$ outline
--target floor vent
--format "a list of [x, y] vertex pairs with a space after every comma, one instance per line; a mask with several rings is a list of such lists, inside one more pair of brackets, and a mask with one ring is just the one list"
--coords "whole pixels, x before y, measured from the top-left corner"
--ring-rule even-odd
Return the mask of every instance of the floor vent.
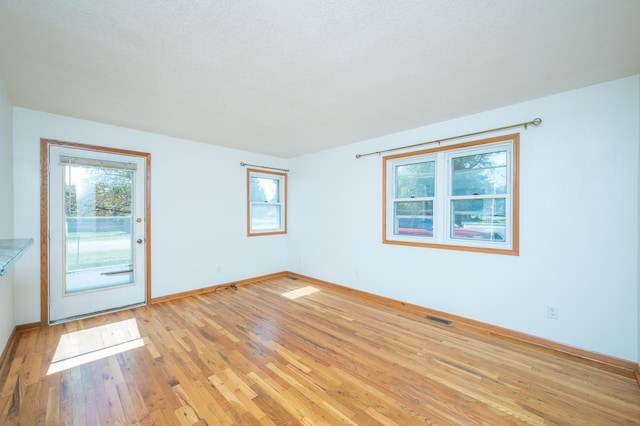
[[286, 277], [289, 279], [294, 280], [298, 280], [298, 278], [294, 276], [290, 276], [290, 275]]
[[451, 321], [446, 319], [441, 318], [430, 315], [427, 315], [425, 318], [431, 321], [437, 322], [446, 325], [451, 325]]

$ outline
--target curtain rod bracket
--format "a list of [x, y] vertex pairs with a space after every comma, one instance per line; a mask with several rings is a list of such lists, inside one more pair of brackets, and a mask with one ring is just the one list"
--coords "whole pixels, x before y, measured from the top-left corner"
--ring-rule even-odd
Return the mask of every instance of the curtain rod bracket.
[[513, 128], [522, 127], [526, 130], [528, 125], [538, 126], [542, 123], [542, 119], [538, 117], [531, 121], [507, 126], [481, 131], [456, 136], [447, 138], [434, 140], [415, 144], [378, 151], [361, 154], [356, 154], [354, 158], [359, 159], [363, 157], [377, 154], [380, 155], [383, 153], [405, 149], [436, 143], [440, 146], [442, 142], [472, 136], [494, 132]]

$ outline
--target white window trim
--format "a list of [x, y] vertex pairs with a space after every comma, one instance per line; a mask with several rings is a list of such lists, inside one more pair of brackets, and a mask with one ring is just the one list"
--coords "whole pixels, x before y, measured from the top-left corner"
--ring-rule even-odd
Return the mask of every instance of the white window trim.
[[[387, 156], [383, 158], [383, 172], [384, 176], [383, 189], [383, 243], [414, 246], [514, 255], [519, 255], [519, 171], [519, 133], [439, 147], [430, 149]], [[497, 150], [507, 150], [507, 193], [505, 197], [478, 196], [477, 198], [506, 198], [505, 215], [506, 226], [503, 241], [480, 240], [452, 238], [449, 232], [452, 220], [451, 209], [451, 200], [460, 198], [451, 195], [451, 159], [455, 157], [496, 151]], [[436, 157], [435, 178], [435, 195], [433, 207], [433, 236], [395, 235], [394, 224], [394, 202], [402, 199], [395, 199], [396, 166], [431, 160]]]
[[[286, 173], [275, 172], [256, 169], [247, 169], [246, 189], [247, 193], [247, 236], [256, 236], [282, 234], [286, 234], [287, 230], [287, 177]], [[279, 199], [282, 200], [278, 203], [268, 203], [252, 202], [251, 197], [251, 177], [256, 177], [279, 180]], [[257, 229], [252, 228], [252, 210], [253, 205], [263, 205], [261, 204], [276, 205], [280, 205], [280, 222], [281, 226], [279, 228]]]
[[401, 235], [395, 234], [395, 223], [394, 219], [395, 203], [400, 202], [433, 201], [434, 211], [438, 208], [438, 203], [437, 196], [429, 197], [431, 196], [407, 198], [395, 198], [396, 177], [395, 172], [397, 166], [409, 165], [418, 163], [435, 161], [435, 190], [437, 195], [438, 189], [438, 183], [442, 181], [441, 175], [439, 177], [438, 156], [435, 154], [420, 155], [405, 157], [391, 162], [390, 173], [388, 181], [388, 187], [393, 195], [388, 203], [389, 213], [389, 220], [387, 222], [388, 227], [387, 231], [388, 235], [392, 235], [394, 240], [410, 242], [415, 241], [425, 241], [436, 242], [436, 229], [433, 229], [434, 236], [423, 236], [418, 238], [407, 235]]

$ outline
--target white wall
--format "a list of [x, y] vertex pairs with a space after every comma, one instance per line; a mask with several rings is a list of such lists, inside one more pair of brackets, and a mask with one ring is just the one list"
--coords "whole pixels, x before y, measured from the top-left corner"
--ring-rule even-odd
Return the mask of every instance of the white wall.
[[[640, 359], [638, 242], [640, 103], [640, 75], [486, 112], [289, 160], [285, 160], [18, 108], [14, 108], [14, 234], [35, 239], [34, 247], [39, 247], [39, 141], [41, 137], [152, 152], [153, 298], [287, 269], [351, 287], [630, 360]], [[381, 244], [381, 158], [374, 156], [355, 160], [355, 154], [425, 141], [529, 120], [540, 116], [544, 121], [540, 127], [521, 130], [521, 244], [519, 257], [386, 245]], [[245, 170], [238, 165], [240, 161], [289, 168], [289, 235], [246, 238], [245, 234]], [[29, 250], [15, 267], [15, 324], [39, 321], [39, 250]], [[547, 304], [558, 305], [561, 317], [556, 321], [545, 317]]]
[[[3, 83], [0, 79], [0, 239], [13, 238], [13, 182], [12, 125], [13, 108]], [[6, 275], [0, 278], [0, 354], [3, 351], [15, 325], [14, 316], [13, 296], [14, 274], [11, 268]]]
[[[246, 237], [246, 169], [240, 166], [240, 161], [286, 168], [286, 160], [168, 137], [85, 121], [19, 108], [14, 108], [14, 134], [15, 234], [34, 238], [34, 247], [39, 247], [40, 137], [95, 145], [129, 149], [151, 153], [152, 253], [152, 297], [158, 297], [286, 270], [286, 236]], [[39, 321], [40, 303], [40, 273], [39, 250], [33, 248], [25, 254], [15, 268], [15, 316], [18, 324]]]
[[[638, 168], [640, 76], [630, 77], [470, 116], [293, 159], [290, 164], [290, 229], [288, 253], [290, 270], [354, 288], [546, 338], [558, 342], [630, 360], [639, 360], [638, 299]], [[544, 119], [541, 126], [521, 131], [520, 196], [520, 253], [518, 257], [382, 244], [382, 159], [376, 155], [355, 160], [355, 154], [412, 144], [531, 120], [536, 117]], [[547, 319], [547, 304], [559, 306], [559, 320]]]

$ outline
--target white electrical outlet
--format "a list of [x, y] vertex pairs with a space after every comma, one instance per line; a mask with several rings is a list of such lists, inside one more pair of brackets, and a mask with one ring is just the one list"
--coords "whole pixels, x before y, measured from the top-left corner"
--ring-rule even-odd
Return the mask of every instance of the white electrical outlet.
[[559, 307], [554, 305], [548, 305], [547, 308], [547, 317], [550, 319], [559, 319]]

